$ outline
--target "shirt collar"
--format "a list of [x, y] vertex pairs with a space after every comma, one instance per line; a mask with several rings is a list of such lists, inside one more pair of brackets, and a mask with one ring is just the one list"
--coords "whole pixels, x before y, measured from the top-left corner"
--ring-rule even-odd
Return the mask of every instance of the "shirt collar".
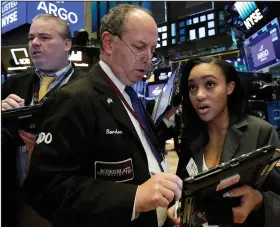
[[[54, 73], [47, 75], [50, 77], [56, 77], [58, 78], [66, 74], [72, 67], [72, 64], [69, 60], [69, 64], [60, 70]], [[41, 79], [43, 78], [44, 74], [40, 69], [36, 68], [35, 70], [35, 74]]]
[[122, 94], [124, 93], [124, 88], [125, 90], [126, 85], [123, 84], [115, 75], [107, 64], [102, 60], [100, 60], [99, 63], [101, 67], [103, 70], [113, 82]]

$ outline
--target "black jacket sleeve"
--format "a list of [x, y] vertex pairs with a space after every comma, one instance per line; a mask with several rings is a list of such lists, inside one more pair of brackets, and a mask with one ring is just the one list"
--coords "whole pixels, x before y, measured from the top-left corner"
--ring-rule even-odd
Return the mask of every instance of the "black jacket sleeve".
[[[52, 222], [54, 226], [61, 226], [74, 227], [81, 226], [85, 227], [102, 226], [128, 226], [131, 222], [133, 206], [137, 187], [136, 185], [116, 183], [95, 178], [93, 173], [90, 169], [94, 163], [89, 163], [89, 155], [95, 152], [93, 144], [96, 143], [95, 139], [94, 129], [89, 133], [89, 124], [94, 128], [96, 122], [89, 122], [89, 118], [94, 119], [91, 114], [88, 114], [87, 108], [80, 99], [73, 95], [60, 90], [53, 95], [44, 105], [43, 110], [46, 114], [42, 121], [40, 133], [34, 150], [28, 175], [24, 185], [25, 191], [29, 200], [29, 204], [41, 215]], [[41, 139], [45, 136], [45, 140]]]
[[[252, 213], [248, 218], [248, 222], [250, 226], [255, 226], [274, 227], [279, 225], [280, 221], [280, 168], [276, 166], [274, 168], [265, 182], [261, 190], [261, 193], [263, 197], [263, 203], [262, 207], [258, 210]], [[274, 145], [276, 148], [280, 148], [280, 141], [277, 133], [275, 129], [271, 126], [270, 128], [264, 128], [264, 130], [262, 138], [259, 138], [260, 143], [260, 147], [270, 144]]]

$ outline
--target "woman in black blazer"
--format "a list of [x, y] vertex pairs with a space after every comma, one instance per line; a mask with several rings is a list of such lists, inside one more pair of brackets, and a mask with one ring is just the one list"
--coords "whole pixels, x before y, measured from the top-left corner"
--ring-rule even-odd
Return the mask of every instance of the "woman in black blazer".
[[[184, 126], [177, 174], [182, 178], [189, 176], [198, 172], [204, 171], [221, 163], [240, 156], [244, 154], [266, 145], [271, 144], [280, 149], [280, 142], [276, 131], [272, 125], [258, 118], [246, 115], [246, 98], [245, 93], [235, 69], [232, 65], [222, 60], [211, 58], [197, 58], [188, 61], [183, 68], [183, 74], [181, 84], [181, 90], [183, 97], [183, 122]], [[229, 193], [229, 197], [242, 197], [240, 206], [231, 208], [229, 210], [232, 215], [233, 223], [240, 224], [243, 226], [259, 226], [272, 227], [280, 223], [280, 196], [274, 192], [280, 192], [279, 182], [280, 178], [279, 169], [275, 168], [270, 176], [264, 185], [263, 191], [258, 191], [247, 185], [232, 189]], [[174, 219], [174, 206], [168, 210], [168, 216], [175, 224], [179, 225], [179, 219]], [[187, 164], [192, 160], [195, 162], [196, 170], [188, 169]], [[225, 209], [219, 209], [214, 211], [217, 216], [224, 216]]]

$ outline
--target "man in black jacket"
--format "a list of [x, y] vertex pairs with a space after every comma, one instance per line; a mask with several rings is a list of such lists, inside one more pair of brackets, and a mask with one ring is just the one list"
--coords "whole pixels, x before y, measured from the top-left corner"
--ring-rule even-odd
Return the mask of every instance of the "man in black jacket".
[[64, 227], [123, 226], [152, 227], [163, 226], [166, 219], [168, 205], [174, 198], [179, 199], [181, 195], [182, 181], [175, 175], [167, 172], [167, 164], [162, 155], [163, 150], [152, 121], [143, 107], [131, 85], [142, 79], [152, 65], [152, 57], [157, 44], [158, 33], [156, 23], [146, 10], [140, 7], [131, 5], [120, 5], [110, 10], [109, 14], [103, 17], [101, 27], [101, 61], [90, 70], [89, 76], [63, 87], [50, 98], [44, 107], [44, 113], [53, 113], [44, 118], [38, 139], [33, 154], [25, 186], [31, 206], [43, 216], [52, 222], [54, 226]]
[[[87, 74], [77, 70], [74, 66], [68, 59], [72, 45], [70, 28], [68, 24], [59, 18], [49, 14], [41, 14], [34, 18], [29, 31], [29, 54], [35, 67], [26, 71], [9, 77], [2, 86], [2, 111], [41, 103], [45, 102], [50, 94], [60, 87], [68, 82], [84, 76]], [[19, 136], [16, 140], [7, 140], [2, 148], [2, 159], [5, 166], [5, 172], [17, 173], [19, 180], [17, 184], [21, 185], [27, 174], [28, 164], [28, 154], [32, 152], [36, 139], [36, 134], [21, 130]], [[5, 189], [7, 185], [7, 192], [11, 192], [16, 185], [8, 186], [12, 179], [7, 179], [7, 183], [3, 184]], [[15, 165], [17, 155], [17, 171], [15, 171]], [[7, 157], [3, 161], [3, 156]]]

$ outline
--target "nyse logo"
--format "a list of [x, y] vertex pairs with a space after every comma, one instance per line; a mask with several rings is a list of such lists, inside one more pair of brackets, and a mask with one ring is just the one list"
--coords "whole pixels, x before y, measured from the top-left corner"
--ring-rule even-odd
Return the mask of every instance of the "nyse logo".
[[261, 45], [260, 50], [259, 48], [258, 59], [259, 60], [262, 62], [266, 60], [269, 55], [269, 53], [268, 49], [265, 49], [264, 51], [264, 45]]
[[256, 9], [244, 22], [245, 25], [247, 29], [249, 29], [260, 20], [263, 18], [263, 17], [260, 11], [258, 10], [260, 9]]
[[253, 26], [259, 21], [263, 18], [263, 16], [257, 6], [255, 2], [236, 2], [234, 5], [239, 14], [243, 21], [247, 29], [249, 29]]
[[[14, 48], [10, 50], [14, 61], [16, 65], [27, 65], [31, 64], [30, 59], [29, 60], [28, 54], [26, 48]], [[24, 53], [24, 57], [23, 58], [19, 58], [16, 56], [16, 52], [22, 52]]]

